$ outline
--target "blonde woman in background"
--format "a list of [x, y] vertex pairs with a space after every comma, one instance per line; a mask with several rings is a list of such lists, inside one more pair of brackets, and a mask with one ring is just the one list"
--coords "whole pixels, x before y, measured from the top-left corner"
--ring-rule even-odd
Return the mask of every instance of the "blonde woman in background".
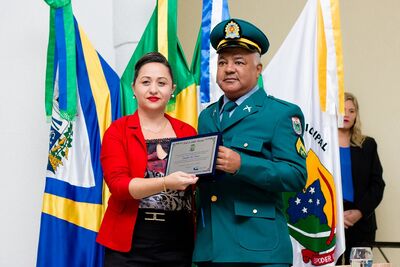
[[339, 139], [343, 197], [346, 250], [344, 256], [344, 262], [349, 265], [349, 256], [352, 247], [361, 246], [370, 246], [371, 242], [375, 242], [375, 235], [377, 228], [375, 210], [381, 201], [383, 196], [385, 183], [382, 177], [382, 169], [377, 150], [377, 144], [373, 138], [362, 134], [358, 102], [355, 96], [350, 93], [345, 93], [345, 115], [343, 128], [339, 128]]

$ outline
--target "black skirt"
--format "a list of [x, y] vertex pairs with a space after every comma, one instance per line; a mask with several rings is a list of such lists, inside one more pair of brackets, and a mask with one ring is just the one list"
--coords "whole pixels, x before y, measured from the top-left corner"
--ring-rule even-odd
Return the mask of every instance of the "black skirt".
[[190, 212], [184, 211], [165, 211], [146, 209], [139, 209], [132, 240], [132, 247], [130, 251], [126, 253], [116, 251], [106, 248], [105, 255], [105, 260], [104, 267], [114, 266], [115, 267], [147, 267], [158, 266], [191, 267], [194, 240], [193, 223], [193, 218]]

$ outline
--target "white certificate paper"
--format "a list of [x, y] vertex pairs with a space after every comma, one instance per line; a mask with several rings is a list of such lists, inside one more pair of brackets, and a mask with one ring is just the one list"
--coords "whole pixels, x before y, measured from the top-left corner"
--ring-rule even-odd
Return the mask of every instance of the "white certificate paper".
[[166, 173], [167, 175], [177, 171], [181, 171], [192, 174], [203, 175], [214, 174], [215, 168], [215, 158], [216, 160], [218, 146], [221, 138], [219, 132], [214, 134], [200, 135], [192, 137], [172, 140], [169, 152]]

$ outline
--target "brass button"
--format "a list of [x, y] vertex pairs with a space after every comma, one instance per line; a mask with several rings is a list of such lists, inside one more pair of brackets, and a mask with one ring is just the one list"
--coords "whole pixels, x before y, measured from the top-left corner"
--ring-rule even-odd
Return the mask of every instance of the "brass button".
[[217, 200], [217, 196], [216, 195], [212, 195], [211, 197], [211, 201], [214, 202], [218, 201]]
[[243, 145], [246, 149], [248, 147], [248, 143], [244, 143]]
[[257, 209], [253, 209], [253, 214], [255, 214], [259, 211]]

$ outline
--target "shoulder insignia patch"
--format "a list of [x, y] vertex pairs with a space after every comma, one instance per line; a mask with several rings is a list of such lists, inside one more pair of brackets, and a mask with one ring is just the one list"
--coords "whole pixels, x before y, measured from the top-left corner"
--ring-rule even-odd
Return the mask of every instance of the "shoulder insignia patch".
[[307, 154], [306, 149], [304, 145], [301, 137], [298, 137], [297, 141], [296, 142], [296, 150], [299, 155], [304, 158], [308, 157], [307, 156]]
[[292, 125], [294, 130], [296, 134], [301, 135], [302, 133], [302, 128], [300, 120], [298, 117], [292, 117]]

